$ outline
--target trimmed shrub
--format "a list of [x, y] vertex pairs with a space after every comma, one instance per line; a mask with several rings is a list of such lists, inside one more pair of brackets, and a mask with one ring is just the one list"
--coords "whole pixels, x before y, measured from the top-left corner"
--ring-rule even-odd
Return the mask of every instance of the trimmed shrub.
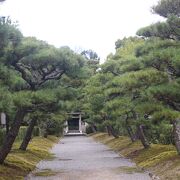
[[[26, 133], [28, 126], [21, 126], [17, 137], [16, 136], [16, 141], [22, 141]], [[34, 127], [33, 134], [33, 136], [39, 136], [40, 133], [39, 128], [40, 127], [35, 126], [37, 127]]]
[[48, 121], [47, 124], [47, 129], [44, 131], [48, 133], [48, 135], [52, 135], [61, 136], [63, 133], [64, 123], [63, 125], [62, 121], [60, 121], [57, 119], [52, 119]]
[[[16, 136], [16, 141], [22, 141], [26, 133], [28, 127], [26, 126], [21, 126], [17, 137]], [[0, 129], [0, 147], [2, 145], [4, 137], [6, 133], [6, 130], [4, 129]], [[39, 127], [35, 127], [33, 131], [33, 136], [39, 136], [40, 135], [40, 131]]]
[[34, 136], [40, 136], [40, 129], [37, 125], [35, 128], [34, 126], [33, 135]]
[[87, 126], [86, 129], [86, 133], [89, 134], [93, 133], [93, 131], [91, 127], [92, 126]]
[[27, 130], [27, 126], [21, 126], [17, 137], [16, 136], [16, 141], [20, 141], [23, 140], [23, 139], [25, 135]]

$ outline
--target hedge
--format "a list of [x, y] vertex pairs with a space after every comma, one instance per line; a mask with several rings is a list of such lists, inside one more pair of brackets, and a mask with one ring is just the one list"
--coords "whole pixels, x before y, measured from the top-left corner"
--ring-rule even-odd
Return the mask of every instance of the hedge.
[[[25, 136], [26, 130], [27, 130], [27, 126], [21, 126], [20, 130], [19, 131], [17, 138], [16, 136], [16, 141], [22, 141], [24, 136]], [[3, 139], [6, 133], [5, 129], [0, 129], [0, 147], [2, 145], [3, 141]], [[39, 127], [35, 127], [33, 131], [33, 136], [39, 136], [40, 132]]]

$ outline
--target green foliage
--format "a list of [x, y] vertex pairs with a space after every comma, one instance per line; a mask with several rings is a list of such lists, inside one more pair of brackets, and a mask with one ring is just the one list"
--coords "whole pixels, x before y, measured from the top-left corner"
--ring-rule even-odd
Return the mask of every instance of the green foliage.
[[146, 40], [144, 44], [140, 46], [135, 49], [135, 55], [138, 57], [146, 55], [150, 53], [151, 52], [153, 52], [158, 49], [160, 50], [164, 50], [169, 48], [173, 48], [178, 49], [180, 44], [179, 43], [178, 41], [174, 41], [166, 39], [164, 40], [159, 39], [161, 38], [151, 38], [147, 40]]
[[69, 76], [76, 76], [78, 72], [77, 72], [84, 64], [84, 60], [81, 56], [76, 54], [70, 49], [68, 47], [56, 48], [42, 41], [40, 41], [34, 38], [23, 38], [23, 39], [20, 45], [10, 51], [12, 51], [12, 53], [8, 52], [8, 55], [6, 59], [6, 64], [7, 64], [12, 67], [21, 74], [22, 77], [30, 87], [32, 89], [37, 89], [43, 84], [50, 80], [56, 80], [60, 79], [63, 74], [65, 74]]
[[180, 16], [180, 10], [179, 12], [180, 7], [180, 3], [179, 0], [160, 0], [156, 6], [152, 6], [154, 7], [152, 8], [154, 12], [164, 17], [168, 17], [169, 15], [174, 14], [178, 16]]
[[[23, 121], [23, 119], [18, 119], [17, 112], [22, 111], [26, 113], [26, 117], [23, 123], [27, 125], [29, 121], [33, 118], [37, 121], [37, 126], [41, 127], [44, 132], [51, 134], [61, 135], [64, 127], [65, 114], [69, 111], [80, 111], [81, 108], [79, 99], [81, 99], [81, 89], [88, 77], [94, 73], [94, 69], [91, 69], [84, 57], [81, 55], [77, 54], [68, 47], [57, 48], [43, 41], [39, 40], [34, 37], [24, 37], [18, 29], [16, 24], [12, 23], [9, 19], [2, 19], [0, 21], [0, 35], [1, 33], [0, 42], [0, 71], [1, 75], [0, 80], [0, 112], [5, 112], [8, 118], [10, 127], [14, 124], [19, 120]], [[22, 140], [26, 132], [26, 128], [21, 128], [17, 140]], [[11, 127], [9, 133], [13, 134], [17, 134], [15, 129], [13, 133]], [[11, 143], [7, 143], [8, 149], [10, 152]], [[38, 135], [39, 127], [34, 134]], [[1, 150], [4, 151], [5, 148]]]
[[179, 0], [160, 0], [157, 5], [152, 8], [154, 13], [156, 13], [168, 19], [164, 22], [159, 22], [146, 27], [140, 29], [137, 33], [137, 35], [147, 37], [159, 37], [163, 39], [167, 39], [180, 40], [180, 31], [179, 27], [180, 21], [180, 13], [179, 8], [180, 10], [180, 4]]
[[87, 126], [86, 129], [86, 133], [89, 134], [93, 133], [93, 131], [91, 127], [92, 126]]
[[159, 23], [156, 23], [146, 27], [140, 29], [137, 33], [138, 36], [151, 37], [155, 36], [156, 37], [166, 38], [170, 38], [171, 37], [170, 28], [167, 23], [161, 22], [157, 22]]
[[143, 39], [136, 37], [131, 37], [127, 38], [122, 39], [124, 40], [117, 40], [122, 42], [120, 43], [122, 44], [118, 49], [117, 47], [115, 55], [112, 58], [112, 59], [117, 60], [121, 58], [123, 59], [123, 58], [125, 59], [134, 58], [134, 53], [135, 53], [134, 49], [139, 46], [143, 44], [144, 43]]
[[169, 39], [180, 40], [180, 31], [178, 25], [180, 22], [179, 18], [175, 16], [172, 16], [168, 18], [167, 22], [158, 22], [149, 26], [142, 28], [139, 30], [138, 30], [136, 34], [139, 36], [150, 37], [160, 37], [162, 39]]
[[175, 110], [178, 111], [180, 110], [180, 96], [179, 89], [180, 85], [175, 83], [176, 84], [172, 83], [168, 83], [170, 84], [165, 84], [158, 86], [149, 88], [149, 92], [153, 97], [159, 101], [161, 101], [166, 105]]
[[56, 115], [53, 115], [51, 119], [50, 118], [48, 122], [47, 120], [47, 128], [48, 134], [52, 135], [61, 136], [63, 134], [63, 130], [64, 126], [65, 116], [64, 116], [60, 114]]
[[[167, 76], [165, 81], [160, 83], [152, 84], [142, 93], [142, 99], [141, 97], [142, 104], [138, 104], [136, 108], [137, 112], [142, 116], [143, 112], [146, 116], [146, 122], [144, 122], [148, 128], [146, 132], [148, 137], [152, 142], [157, 143], [169, 144], [172, 143], [174, 144], [173, 129], [173, 122], [180, 117], [179, 110], [180, 110], [179, 87], [179, 80], [180, 73], [179, 68], [180, 46], [179, 42], [180, 38], [180, 33], [179, 26], [180, 20], [179, 16], [180, 2], [177, 0], [160, 0], [157, 5], [153, 7], [153, 11], [161, 16], [166, 18], [166, 22], [159, 22], [146, 27], [140, 29], [136, 34], [140, 36], [144, 36], [146, 40], [144, 44], [136, 49], [136, 55], [140, 60], [140, 62], [144, 64], [144, 68], [148, 68], [151, 67], [155, 69], [155, 71], [162, 72]], [[146, 100], [146, 103], [142, 102]]]
[[0, 112], [9, 112], [13, 110], [11, 109], [8, 108], [12, 108], [14, 107], [12, 101], [12, 96], [8, 90], [7, 91], [7, 87], [0, 87], [0, 100], [1, 98], [0, 105]]
[[9, 18], [7, 18], [1, 17], [0, 20], [0, 34], [1, 32], [0, 41], [1, 39], [0, 44], [0, 50], [1, 48], [0, 53], [1, 57], [0, 58], [2, 60], [4, 60], [5, 59], [1, 56], [3, 55], [5, 55], [7, 50], [18, 45], [20, 43], [22, 36], [21, 32], [17, 29], [17, 24], [12, 22]]
[[99, 58], [97, 53], [90, 49], [91, 50], [84, 50], [81, 52], [81, 56], [82, 55], [88, 60], [95, 60], [99, 61]]
[[178, 97], [179, 91], [179, 57], [180, 47], [177, 34], [169, 32], [170, 22], [178, 20], [175, 16], [171, 15], [171, 18], [169, 15], [167, 22], [156, 24], [140, 30], [138, 34], [150, 38], [144, 39], [136, 38], [125, 38], [116, 42], [116, 52], [114, 55], [110, 55], [105, 63], [101, 67], [101, 71], [90, 79], [85, 87], [86, 99], [85, 110], [88, 115], [88, 121], [103, 129], [106, 126], [111, 125], [115, 129], [119, 131], [119, 134], [127, 135], [128, 129], [126, 128], [131, 128], [132, 134], [136, 133], [138, 125], [143, 124], [146, 137], [150, 142], [167, 144], [174, 143], [173, 134], [173, 128], [172, 124], [175, 119], [179, 118], [180, 101]]
[[[179, 118], [180, 103], [180, 96], [179, 92], [180, 86], [180, 57], [179, 4], [179, 0], [160, 0], [158, 4], [153, 7], [153, 11], [166, 18], [165, 22], [158, 22], [147, 27], [140, 29], [136, 34], [142, 37], [132, 37], [119, 39], [115, 42], [116, 50], [115, 54], [110, 54], [104, 64], [99, 65], [99, 58], [96, 52], [89, 50], [85, 50], [81, 54], [77, 54], [68, 47], [57, 48], [33, 37], [23, 37], [16, 24], [11, 22], [10, 19], [0, 19], [0, 71], [1, 75], [0, 80], [0, 112], [4, 112], [11, 118], [10, 126], [16, 113], [20, 109], [24, 110], [28, 113], [27, 120], [36, 117], [37, 123], [41, 130], [50, 134], [61, 135], [63, 130], [67, 112], [80, 111], [84, 112], [85, 121], [92, 125], [96, 126], [98, 130], [104, 131], [106, 127], [111, 126], [118, 134], [127, 135], [129, 128], [134, 135], [137, 130], [137, 126], [143, 124], [145, 133], [149, 141], [156, 143], [161, 143], [165, 144], [174, 143], [172, 133], [172, 124], [175, 119]], [[25, 129], [21, 128], [18, 138], [21, 140], [25, 133]], [[37, 127], [35, 135], [39, 135]]]

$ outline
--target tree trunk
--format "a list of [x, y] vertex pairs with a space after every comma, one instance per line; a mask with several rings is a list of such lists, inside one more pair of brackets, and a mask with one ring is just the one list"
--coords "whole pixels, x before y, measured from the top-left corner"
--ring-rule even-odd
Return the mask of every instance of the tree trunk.
[[110, 130], [109, 126], [106, 126], [107, 132], [110, 137], [112, 135]]
[[137, 129], [133, 136], [135, 140], [135, 141], [139, 139], [139, 136], [138, 129]]
[[144, 133], [143, 126], [144, 125], [138, 125], [139, 138], [140, 138], [142, 145], [143, 143], [144, 148], [149, 148], [150, 146], [150, 145]]
[[107, 126], [108, 134], [114, 136], [116, 138], [120, 137], [117, 135], [119, 134], [117, 134], [112, 126], [109, 125]]
[[26, 150], [29, 143], [32, 137], [33, 130], [35, 125], [36, 125], [36, 118], [33, 118], [30, 122], [28, 127], [24, 138], [22, 143], [21, 144], [20, 148], [18, 148], [25, 151]]
[[126, 123], [126, 128], [129, 136], [132, 142], [136, 142], [134, 141], [136, 140], [132, 129], [130, 125], [129, 126], [128, 115], [125, 121]]
[[176, 148], [179, 155], [180, 155], [180, 119], [176, 119], [178, 120], [174, 120], [173, 123], [173, 131], [175, 143]]
[[136, 140], [131, 127], [128, 125], [127, 124], [126, 128], [129, 136], [132, 142], [135, 142]]
[[44, 131], [43, 137], [46, 138], [48, 137], [48, 133], [46, 128]]
[[11, 128], [8, 133], [4, 140], [3, 144], [0, 151], [0, 164], [2, 164], [7, 156], [11, 150], [13, 144], [15, 140], [17, 135], [18, 135], [19, 129], [21, 125], [21, 123], [23, 119], [26, 114], [27, 113], [23, 110], [21, 109], [17, 111], [14, 121]]
[[46, 138], [48, 137], [48, 135], [47, 131], [45, 132], [43, 137]]

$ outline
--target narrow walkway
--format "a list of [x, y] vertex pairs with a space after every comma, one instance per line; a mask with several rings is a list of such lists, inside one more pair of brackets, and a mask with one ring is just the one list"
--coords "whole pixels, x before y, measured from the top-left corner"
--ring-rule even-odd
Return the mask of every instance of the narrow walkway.
[[119, 156], [118, 154], [110, 150], [109, 148], [102, 144], [95, 142], [92, 138], [83, 136], [78, 137], [64, 137], [58, 144], [53, 147], [52, 151], [55, 155], [55, 158], [52, 160], [46, 160], [42, 161], [37, 165], [37, 169], [28, 176], [26, 180], [58, 180], [150, 180], [150, 177], [145, 173], [140, 171], [135, 165], [135, 164], [124, 158]]

